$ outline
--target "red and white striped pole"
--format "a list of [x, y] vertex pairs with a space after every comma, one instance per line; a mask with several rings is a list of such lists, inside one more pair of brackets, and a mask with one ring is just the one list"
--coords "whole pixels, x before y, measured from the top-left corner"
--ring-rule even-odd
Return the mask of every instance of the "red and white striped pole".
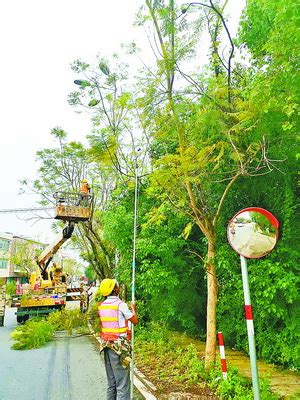
[[225, 354], [224, 339], [223, 334], [222, 332], [218, 332], [218, 340], [220, 353], [221, 367], [223, 378], [225, 381], [227, 378], [227, 366]]
[[245, 309], [245, 315], [247, 327], [249, 348], [250, 362], [251, 366], [252, 382], [253, 388], [254, 400], [260, 400], [260, 396], [259, 381], [257, 363], [255, 341], [254, 327], [253, 318], [252, 307], [251, 303], [249, 285], [247, 265], [246, 259], [240, 254], [243, 289], [244, 293]]

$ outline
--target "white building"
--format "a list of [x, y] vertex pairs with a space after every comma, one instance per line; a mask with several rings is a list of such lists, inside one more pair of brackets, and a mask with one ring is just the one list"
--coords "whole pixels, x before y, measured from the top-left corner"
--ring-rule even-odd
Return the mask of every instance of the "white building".
[[0, 233], [0, 278], [11, 278], [13, 279], [24, 276], [25, 271], [20, 267], [15, 265], [11, 260], [18, 250], [18, 244], [30, 243], [30, 253], [32, 253], [32, 257], [33, 259], [36, 250], [41, 252], [45, 246], [45, 245], [35, 241], [19, 236], [14, 235], [10, 233]]
[[0, 278], [6, 278], [10, 276], [10, 258], [12, 251], [13, 244], [13, 240], [14, 236], [12, 234], [8, 233], [0, 233]]

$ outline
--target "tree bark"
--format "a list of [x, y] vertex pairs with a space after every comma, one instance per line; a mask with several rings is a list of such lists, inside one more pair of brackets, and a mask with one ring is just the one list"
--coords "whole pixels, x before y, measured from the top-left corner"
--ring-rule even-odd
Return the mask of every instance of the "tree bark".
[[216, 353], [216, 314], [218, 289], [217, 284], [216, 269], [214, 259], [216, 253], [215, 244], [215, 236], [208, 238], [208, 250], [207, 255], [208, 259], [207, 264], [207, 335], [206, 339], [205, 362], [205, 369], [208, 370], [215, 361]]

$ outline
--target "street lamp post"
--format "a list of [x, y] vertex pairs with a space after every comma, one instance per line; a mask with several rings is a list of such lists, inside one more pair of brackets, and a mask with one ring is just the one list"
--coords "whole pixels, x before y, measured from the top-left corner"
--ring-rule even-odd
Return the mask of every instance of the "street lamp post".
[[[137, 229], [137, 225], [138, 213], [137, 215], [138, 207], [138, 167], [137, 160], [135, 160], [135, 184], [134, 207], [134, 217], [133, 240], [133, 244], [132, 267], [132, 296], [131, 300], [133, 305], [135, 302], [135, 283], [136, 261], [136, 241]], [[132, 323], [131, 332], [131, 346], [132, 350], [131, 365], [131, 379], [130, 398], [133, 399], [134, 377], [134, 326]]]

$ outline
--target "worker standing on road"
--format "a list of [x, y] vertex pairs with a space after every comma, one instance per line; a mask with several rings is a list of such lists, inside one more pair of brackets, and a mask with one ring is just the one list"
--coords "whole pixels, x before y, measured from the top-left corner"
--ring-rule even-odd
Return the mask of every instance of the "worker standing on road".
[[104, 351], [105, 366], [108, 383], [107, 394], [107, 400], [130, 400], [130, 367], [131, 355], [130, 332], [128, 325], [128, 320], [135, 325], [138, 322], [136, 314], [136, 309], [135, 304], [131, 305], [131, 312], [126, 303], [119, 299], [119, 285], [115, 279], [105, 279], [101, 282], [99, 290], [101, 294], [106, 299], [98, 305], [98, 312], [101, 324], [101, 337], [100, 352]]

